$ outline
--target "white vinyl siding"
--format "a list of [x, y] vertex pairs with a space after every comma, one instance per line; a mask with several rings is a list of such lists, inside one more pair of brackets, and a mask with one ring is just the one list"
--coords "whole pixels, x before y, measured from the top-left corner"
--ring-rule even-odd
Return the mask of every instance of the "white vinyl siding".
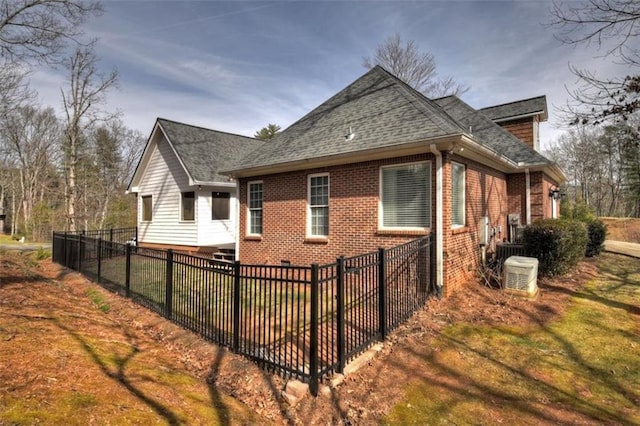
[[431, 166], [429, 162], [417, 162], [405, 164], [380, 167], [380, 199], [381, 203], [380, 214], [380, 227], [384, 229], [422, 230], [431, 226]]
[[465, 165], [457, 163], [451, 163], [451, 213], [452, 227], [456, 228], [466, 226], [465, 207], [465, 191], [466, 187], [465, 180]]
[[248, 199], [248, 235], [261, 235], [263, 231], [263, 183], [260, 181], [255, 181], [253, 182], [248, 182], [248, 189], [247, 193]]
[[184, 245], [194, 246], [198, 244], [198, 231], [196, 221], [181, 222], [181, 193], [192, 190], [189, 186], [189, 179], [173, 151], [160, 132], [156, 132], [153, 140], [158, 143], [153, 149], [148, 163], [141, 178], [139, 188], [141, 194], [152, 195], [153, 207], [153, 216], [151, 222], [140, 221], [139, 226], [139, 241], [148, 243]]
[[327, 174], [308, 175], [308, 218], [307, 235], [311, 237], [327, 237], [329, 234], [329, 175]]

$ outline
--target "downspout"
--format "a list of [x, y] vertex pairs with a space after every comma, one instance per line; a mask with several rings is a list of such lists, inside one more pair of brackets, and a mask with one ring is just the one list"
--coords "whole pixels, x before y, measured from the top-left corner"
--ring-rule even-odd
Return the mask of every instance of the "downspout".
[[443, 188], [442, 154], [437, 148], [435, 144], [430, 144], [430, 151], [434, 154], [436, 162], [436, 209], [435, 216], [436, 220], [435, 241], [436, 282], [436, 295], [438, 299], [442, 298], [443, 290], [443, 276], [444, 278], [443, 266]]
[[525, 176], [526, 198], [526, 224], [529, 225], [531, 224], [531, 196], [530, 177], [530, 173], [528, 168], [526, 169], [525, 170]]
[[239, 256], [240, 234], [240, 179], [235, 179], [236, 185], [235, 208], [235, 223], [234, 227], [235, 235], [235, 256], [234, 258], [236, 262], [240, 260]]

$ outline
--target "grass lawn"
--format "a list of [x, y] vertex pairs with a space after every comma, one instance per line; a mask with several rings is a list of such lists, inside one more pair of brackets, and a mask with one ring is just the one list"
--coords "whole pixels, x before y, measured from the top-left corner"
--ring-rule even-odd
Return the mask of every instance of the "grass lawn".
[[419, 374], [403, 388], [404, 396], [383, 421], [389, 424], [538, 424], [542, 423], [563, 424], [571, 423], [604, 424], [640, 424], [640, 260], [604, 253], [599, 260], [600, 274], [571, 296], [570, 305], [562, 315], [550, 323], [526, 327], [492, 327], [460, 323], [446, 328], [429, 347], [421, 351], [425, 374]]

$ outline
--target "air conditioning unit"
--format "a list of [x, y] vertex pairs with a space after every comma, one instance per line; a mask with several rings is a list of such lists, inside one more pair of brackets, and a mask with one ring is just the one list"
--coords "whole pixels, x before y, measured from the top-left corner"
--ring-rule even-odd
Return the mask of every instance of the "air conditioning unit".
[[539, 292], [537, 284], [538, 259], [529, 257], [517, 256], [510, 256], [504, 263], [504, 281], [503, 281], [505, 290], [511, 293], [524, 296], [531, 298], [536, 298]]

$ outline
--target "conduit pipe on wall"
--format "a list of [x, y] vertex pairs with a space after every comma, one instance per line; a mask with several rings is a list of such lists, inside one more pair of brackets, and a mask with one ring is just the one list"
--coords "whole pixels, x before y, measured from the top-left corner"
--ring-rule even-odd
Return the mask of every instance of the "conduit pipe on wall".
[[443, 270], [443, 186], [442, 155], [434, 143], [430, 145], [430, 151], [434, 154], [436, 162], [436, 196], [435, 229], [435, 251], [436, 273], [436, 296], [441, 299], [443, 292], [443, 279], [444, 275]]

